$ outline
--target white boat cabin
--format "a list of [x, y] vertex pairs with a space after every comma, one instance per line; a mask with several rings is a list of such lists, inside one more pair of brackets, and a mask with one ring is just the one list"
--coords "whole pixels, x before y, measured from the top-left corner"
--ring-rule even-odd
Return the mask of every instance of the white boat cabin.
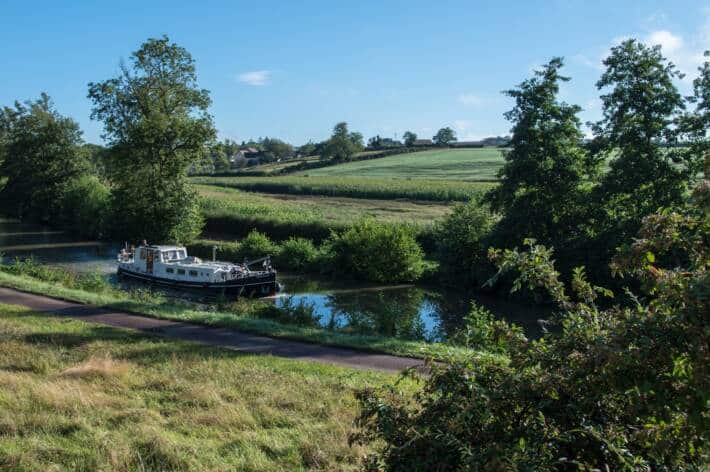
[[143, 274], [147, 277], [165, 279], [189, 283], [220, 283], [243, 278], [253, 274], [248, 268], [242, 265], [215, 261], [205, 261], [193, 256], [188, 256], [186, 248], [181, 246], [171, 246], [157, 245], [145, 246], [141, 245], [133, 251], [123, 249], [118, 256], [119, 269], [138, 275]]

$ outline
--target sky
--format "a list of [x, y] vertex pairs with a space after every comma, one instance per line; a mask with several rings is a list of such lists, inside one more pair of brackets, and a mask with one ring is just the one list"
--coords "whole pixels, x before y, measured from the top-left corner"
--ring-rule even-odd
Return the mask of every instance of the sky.
[[196, 62], [199, 85], [211, 91], [211, 111], [219, 137], [241, 141], [265, 136], [278, 137], [295, 144], [326, 139], [335, 123], [344, 121], [367, 138], [376, 135], [400, 138], [408, 129], [427, 139], [443, 126], [451, 126], [462, 141], [509, 133], [510, 125], [502, 115], [513, 103], [501, 93], [529, 77], [534, 69], [556, 55], [565, 58], [564, 72], [573, 79], [561, 88], [561, 98], [584, 108], [580, 116], [584, 122], [600, 118], [600, 104], [595, 84], [603, 70], [601, 62], [613, 44], [630, 37], [656, 45], [688, 75], [677, 86], [688, 95], [704, 50], [710, 49], [710, 1], [681, 0], [667, 1], [588, 0], [466, 1], [260, 1], [70, 1], [0, 0], [0, 106], [37, 97], [44, 91], [52, 97], [59, 112], [78, 120], [87, 142], [102, 143], [102, 124], [90, 119], [92, 105], [87, 96], [87, 84], [117, 76], [121, 59], [126, 61], [145, 39], [165, 35], [191, 53]]

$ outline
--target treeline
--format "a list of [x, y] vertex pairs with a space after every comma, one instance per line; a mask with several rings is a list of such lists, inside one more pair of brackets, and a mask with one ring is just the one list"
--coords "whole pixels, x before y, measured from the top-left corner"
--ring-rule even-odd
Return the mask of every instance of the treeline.
[[[680, 75], [656, 48], [628, 40], [613, 48], [597, 85], [602, 91], [603, 119], [593, 125], [594, 140], [584, 147], [577, 108], [558, 99], [562, 60], [556, 58], [509, 93], [516, 105], [506, 116], [513, 122], [512, 146], [501, 174], [502, 183], [482, 201], [460, 206], [442, 226], [451, 238], [440, 247], [444, 265], [459, 271], [477, 284], [493, 274], [490, 284], [505, 278], [507, 288], [545, 293], [558, 307], [558, 314], [547, 320], [542, 339], [528, 341], [519, 327], [511, 326], [474, 303], [457, 341], [477, 350], [499, 353], [505, 362], [478, 356], [437, 364], [413, 394], [393, 387], [359, 391], [361, 411], [352, 441], [377, 448], [367, 459], [365, 470], [701, 470], [707, 465], [708, 395], [710, 388], [710, 361], [707, 332], [710, 310], [710, 161], [708, 137], [710, 126], [710, 62], [703, 63], [691, 97], [682, 98], [673, 83]], [[610, 271], [625, 282], [618, 292], [588, 281], [587, 270], [607, 279]], [[608, 171], [602, 173], [601, 164], [610, 158]], [[491, 209], [502, 216], [492, 219]], [[705, 181], [700, 178], [704, 160]]]
[[614, 48], [605, 62], [606, 70], [597, 83], [602, 99], [602, 120], [591, 124], [594, 135], [592, 140], [585, 142], [578, 115], [581, 107], [561, 101], [558, 96], [560, 84], [570, 79], [561, 74], [562, 59], [555, 58], [516, 88], [506, 92], [515, 102], [515, 107], [505, 115], [513, 124], [510, 150], [505, 153], [505, 163], [500, 172], [500, 184], [489, 191], [483, 198], [457, 208], [451, 217], [442, 223], [439, 256], [443, 268], [442, 273], [465, 279], [469, 286], [480, 287], [497, 271], [487, 260], [488, 247], [515, 248], [528, 238], [555, 249], [557, 264], [565, 280], [570, 280], [573, 268], [585, 265], [591, 278], [598, 282], [612, 283], [608, 266], [617, 248], [633, 238], [645, 217], [662, 208], [671, 208], [684, 203], [702, 171], [703, 157], [708, 151], [707, 124], [707, 64], [701, 68], [692, 96], [682, 97], [673, 83], [681, 74], [661, 54], [660, 49], [629, 40]]

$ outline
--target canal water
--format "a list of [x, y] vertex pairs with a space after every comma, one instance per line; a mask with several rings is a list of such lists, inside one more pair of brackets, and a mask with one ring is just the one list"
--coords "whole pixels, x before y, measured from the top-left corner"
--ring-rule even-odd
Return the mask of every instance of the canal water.
[[[325, 329], [361, 334], [375, 334], [413, 340], [441, 341], [459, 330], [472, 301], [484, 306], [495, 315], [522, 326], [528, 336], [536, 337], [540, 334], [536, 320], [550, 315], [545, 309], [487, 296], [418, 285], [378, 285], [320, 278], [280, 272], [278, 279], [285, 289], [272, 299], [276, 304], [303, 304], [311, 307], [318, 322]], [[78, 272], [100, 272], [115, 281], [115, 254], [121, 248], [119, 244], [79, 240], [66, 233], [31, 224], [0, 218], [0, 251], [6, 263], [16, 257], [33, 257], [39, 262], [55, 265]], [[166, 291], [165, 296], [185, 298], [209, 304], [203, 297], [193, 293]]]

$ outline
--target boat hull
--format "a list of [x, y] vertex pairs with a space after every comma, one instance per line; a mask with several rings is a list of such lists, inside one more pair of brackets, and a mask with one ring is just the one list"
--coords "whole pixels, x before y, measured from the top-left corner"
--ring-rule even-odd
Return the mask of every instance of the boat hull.
[[148, 283], [162, 285], [168, 287], [206, 291], [218, 294], [222, 293], [232, 295], [250, 297], [267, 296], [272, 295], [278, 291], [278, 284], [276, 281], [276, 272], [252, 276], [237, 280], [233, 280], [222, 282], [197, 282], [176, 280], [158, 277], [150, 274], [133, 272], [119, 267], [117, 272], [119, 276], [127, 277]]

